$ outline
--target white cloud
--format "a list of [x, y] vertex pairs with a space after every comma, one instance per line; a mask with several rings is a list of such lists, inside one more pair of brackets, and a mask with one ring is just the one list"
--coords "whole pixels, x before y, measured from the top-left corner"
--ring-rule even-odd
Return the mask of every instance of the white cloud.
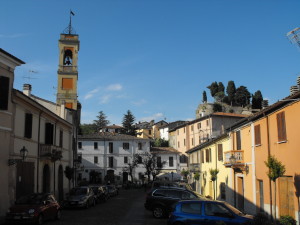
[[123, 88], [121, 84], [112, 84], [108, 86], [107, 86], [106, 90], [111, 91], [119, 91], [123, 89], [121, 88]]
[[108, 95], [110, 94], [102, 96], [100, 98], [100, 102], [101, 104], [105, 104], [109, 102], [112, 97], [112, 95]]
[[144, 99], [140, 99], [142, 100], [134, 101], [132, 103], [133, 105], [140, 106], [148, 102]]
[[86, 94], [84, 97], [84, 101], [85, 100], [92, 98], [95, 94], [99, 92], [100, 88], [96, 88]]
[[164, 117], [163, 113], [157, 113], [155, 114], [150, 116], [144, 117], [137, 121], [144, 121], [159, 120], [164, 119]]

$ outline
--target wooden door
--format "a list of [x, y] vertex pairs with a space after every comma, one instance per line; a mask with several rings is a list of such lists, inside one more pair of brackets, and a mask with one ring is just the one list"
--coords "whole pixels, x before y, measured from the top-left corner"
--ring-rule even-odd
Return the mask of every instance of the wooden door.
[[22, 196], [33, 193], [34, 191], [34, 163], [32, 162], [18, 162], [17, 166], [16, 189], [16, 197], [17, 199]]
[[243, 177], [237, 177], [237, 208], [242, 211], [244, 210], [244, 186]]
[[294, 187], [293, 178], [291, 177], [281, 177], [279, 178], [278, 179], [278, 183], [279, 203], [279, 215], [281, 216], [288, 215], [294, 218], [295, 218], [294, 199]]

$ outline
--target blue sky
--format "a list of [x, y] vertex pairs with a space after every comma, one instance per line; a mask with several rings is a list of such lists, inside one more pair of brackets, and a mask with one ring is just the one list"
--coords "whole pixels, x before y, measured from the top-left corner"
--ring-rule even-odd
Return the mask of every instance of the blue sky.
[[[57, 82], [58, 54], [58, 41], [60, 33], [67, 27], [69, 20], [69, 9], [73, 10], [75, 14], [71, 24], [80, 38], [78, 95], [83, 107], [82, 112], [82, 123], [91, 123], [102, 109], [112, 123], [120, 124], [124, 115], [128, 109], [135, 115], [136, 121], [153, 119], [158, 120], [165, 119], [169, 122], [177, 120], [194, 119], [197, 105], [201, 102], [204, 89], [210, 95], [207, 86], [214, 81], [222, 81], [226, 87], [228, 80], [234, 80], [237, 87], [241, 85], [247, 86], [251, 94], [260, 89], [264, 97], [273, 103], [289, 95], [289, 87], [295, 84], [300, 72], [300, 50], [290, 43], [285, 34], [300, 25], [300, 1], [292, 0], [287, 1], [275, 0], [187, 0], [69, 0], [0, 0], [0, 47], [26, 62], [26, 64], [16, 69], [14, 88], [21, 90], [24, 83], [32, 84], [33, 94], [55, 102], [55, 97]], [[30, 69], [38, 73], [29, 73]], [[28, 76], [35, 79], [27, 79]]]

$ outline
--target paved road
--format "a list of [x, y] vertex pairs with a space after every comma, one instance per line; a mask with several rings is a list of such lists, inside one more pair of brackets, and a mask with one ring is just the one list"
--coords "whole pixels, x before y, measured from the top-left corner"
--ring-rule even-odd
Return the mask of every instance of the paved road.
[[59, 221], [49, 221], [45, 223], [49, 225], [55, 224], [62, 225], [166, 225], [167, 221], [166, 219], [154, 219], [150, 211], [145, 210], [144, 206], [145, 196], [146, 194], [143, 189], [133, 189], [131, 190], [121, 190], [119, 195], [110, 199], [105, 203], [101, 203], [92, 208], [86, 209], [73, 209], [63, 210], [62, 215], [62, 219]]

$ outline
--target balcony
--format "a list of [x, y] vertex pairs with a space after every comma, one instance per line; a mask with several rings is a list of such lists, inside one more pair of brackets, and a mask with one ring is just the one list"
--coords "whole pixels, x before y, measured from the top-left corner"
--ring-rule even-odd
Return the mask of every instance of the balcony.
[[244, 165], [244, 151], [242, 150], [233, 150], [225, 152], [224, 153], [225, 158], [224, 161], [224, 165], [227, 167], [232, 167]]
[[52, 145], [48, 145], [42, 144], [40, 146], [40, 158], [43, 159], [48, 159], [54, 162], [58, 160], [61, 160], [62, 156], [62, 151], [61, 147], [56, 146]]

